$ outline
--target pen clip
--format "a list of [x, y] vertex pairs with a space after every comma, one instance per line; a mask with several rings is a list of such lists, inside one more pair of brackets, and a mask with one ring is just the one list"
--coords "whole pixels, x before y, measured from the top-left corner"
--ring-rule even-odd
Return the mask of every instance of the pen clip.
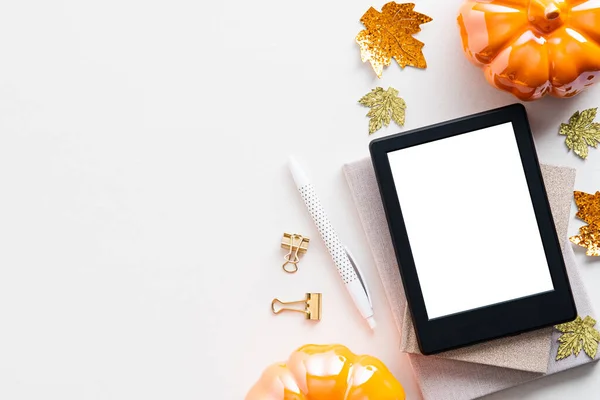
[[366, 282], [363, 277], [363, 274], [360, 268], [356, 262], [354, 258], [347, 247], [344, 246], [344, 249], [348, 258], [350, 262], [350, 263], [355, 271], [358, 278], [364, 290], [368, 300], [371, 307], [372, 308], [372, 304], [370, 292], [366, 283]]

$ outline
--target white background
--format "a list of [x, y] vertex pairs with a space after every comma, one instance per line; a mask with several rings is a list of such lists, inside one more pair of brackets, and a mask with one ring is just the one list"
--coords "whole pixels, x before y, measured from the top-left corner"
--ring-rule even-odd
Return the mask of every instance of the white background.
[[[553, 285], [512, 124], [511, 122], [391, 152], [388, 156], [428, 317], [432, 319], [553, 290]], [[479, 151], [488, 145], [494, 148], [493, 152]], [[513, 237], [515, 226], [518, 226], [518, 241]], [[435, 158], [437, 163], [429, 163], [428, 156]]]
[[[61, 399], [241, 399], [266, 365], [284, 358], [296, 347], [305, 343], [341, 342], [357, 352], [378, 355], [404, 385], [411, 399], [419, 399], [410, 367], [398, 349], [399, 339], [341, 169], [342, 164], [367, 156], [369, 140], [400, 131], [395, 125], [368, 138], [366, 111], [355, 102], [375, 86], [395, 86], [408, 104], [404, 131], [514, 102], [512, 97], [487, 86], [483, 76], [463, 58], [455, 19], [459, 0], [419, 0], [417, 9], [435, 18], [419, 35], [430, 67], [425, 71], [391, 65], [379, 81], [368, 65], [362, 65], [354, 38], [361, 29], [360, 17], [372, 5], [380, 9], [384, 1], [348, 1], [202, 0], [0, 1], [0, 397], [8, 400]], [[372, 292], [378, 327], [372, 334], [354, 309], [285, 167], [290, 151], [306, 167], [338, 232], [362, 265]], [[541, 161], [578, 168], [577, 189], [590, 192], [600, 189], [600, 150], [593, 150], [585, 163], [567, 151], [557, 129], [575, 110], [600, 105], [600, 86], [572, 100], [547, 99], [527, 105]], [[495, 395], [490, 399], [542, 399], [593, 398], [600, 390], [600, 369], [584, 367]], [[272, 298], [301, 299], [306, 291], [324, 292], [323, 320], [315, 325], [295, 314], [272, 317], [269, 307]], [[284, 231], [297, 231], [313, 239], [296, 275], [291, 277], [280, 270], [283, 253], [278, 244]], [[596, 309], [600, 311], [600, 260], [586, 259], [577, 248], [581, 270]], [[569, 232], [574, 235], [581, 223], [573, 219]]]

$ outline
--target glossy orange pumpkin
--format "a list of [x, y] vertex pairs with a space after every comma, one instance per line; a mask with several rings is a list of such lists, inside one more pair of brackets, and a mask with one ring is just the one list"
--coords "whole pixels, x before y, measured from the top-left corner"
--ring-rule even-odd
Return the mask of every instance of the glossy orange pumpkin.
[[342, 345], [307, 345], [292, 353], [286, 364], [274, 364], [266, 369], [259, 380], [246, 396], [246, 400], [405, 400], [405, 394], [403, 388], [380, 360], [370, 356], [358, 356]]
[[475, 64], [482, 67], [489, 83], [498, 88], [510, 92], [522, 100], [536, 100], [548, 94], [561, 98], [574, 96], [597, 81], [600, 69], [600, 1], [593, 0], [467, 0], [461, 8], [458, 19], [465, 54]]

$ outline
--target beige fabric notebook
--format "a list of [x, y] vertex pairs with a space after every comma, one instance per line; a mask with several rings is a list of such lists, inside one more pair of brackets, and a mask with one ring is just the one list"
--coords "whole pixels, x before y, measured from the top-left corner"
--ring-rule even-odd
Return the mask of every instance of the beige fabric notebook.
[[[514, 386], [553, 373], [591, 362], [584, 354], [557, 362], [553, 360], [556, 353], [558, 333], [549, 328], [430, 356], [420, 355], [413, 326], [407, 307], [401, 280], [382, 204], [370, 159], [366, 159], [344, 166], [344, 171], [358, 211], [398, 328], [402, 336], [401, 349], [408, 353], [425, 400], [442, 399], [465, 400], [475, 398]], [[577, 270], [571, 245], [565, 246], [575, 174], [575, 170], [568, 168], [541, 166], [557, 230], [561, 243], [579, 314], [583, 316], [594, 315]]]

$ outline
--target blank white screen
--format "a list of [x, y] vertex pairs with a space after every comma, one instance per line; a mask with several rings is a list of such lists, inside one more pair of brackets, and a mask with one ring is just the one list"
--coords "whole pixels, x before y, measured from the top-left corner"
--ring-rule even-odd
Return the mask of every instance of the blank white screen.
[[392, 152], [388, 156], [414, 259], [429, 319], [436, 318], [485, 306], [554, 290], [517, 145], [512, 124], [507, 123]]

